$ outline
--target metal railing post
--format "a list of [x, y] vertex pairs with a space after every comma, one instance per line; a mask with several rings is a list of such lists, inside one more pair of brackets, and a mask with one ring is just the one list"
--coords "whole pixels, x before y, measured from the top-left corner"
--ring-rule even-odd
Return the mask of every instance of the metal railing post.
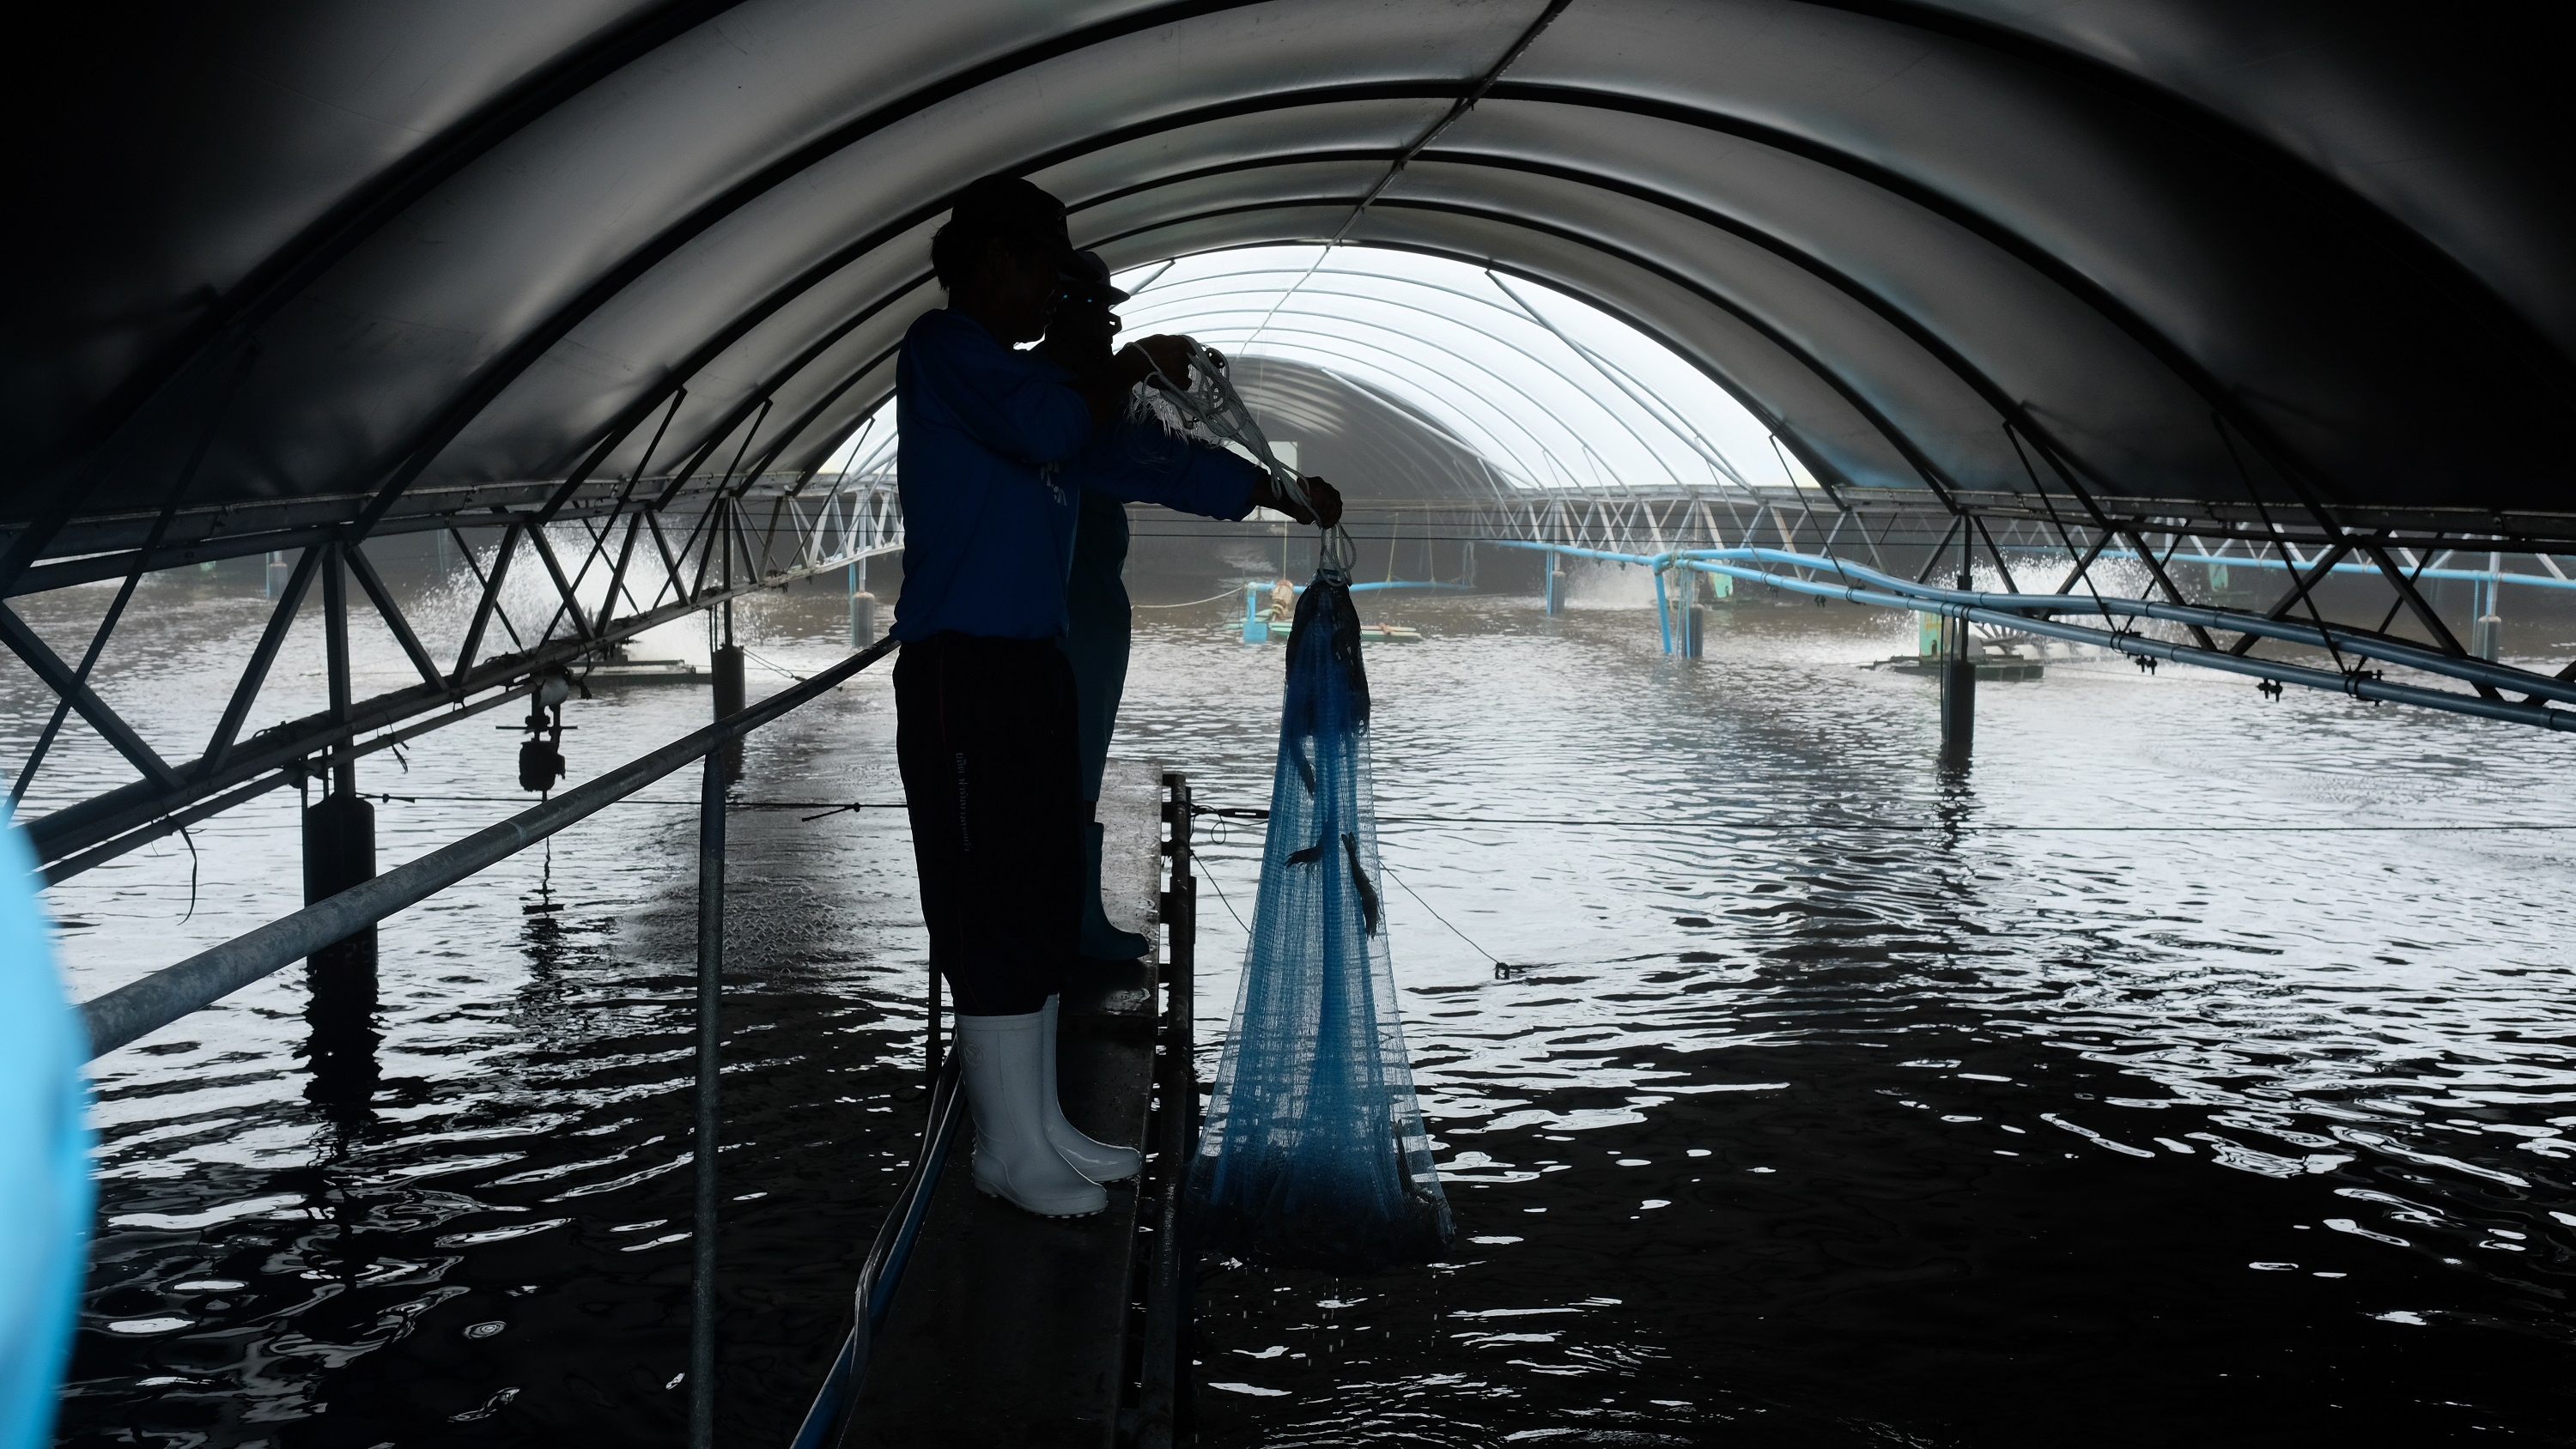
[[1190, 1438], [1191, 1293], [1196, 1255], [1187, 1240], [1183, 1201], [1197, 1136], [1198, 1095], [1194, 1067], [1195, 878], [1192, 869], [1192, 796], [1186, 776], [1173, 772], [1163, 777], [1170, 794], [1164, 812], [1172, 834], [1164, 846], [1171, 862], [1171, 884], [1161, 900], [1166, 946], [1164, 1052], [1154, 1138], [1158, 1200], [1154, 1217], [1153, 1261], [1147, 1285], [1146, 1324], [1140, 1365], [1138, 1449], [1167, 1449]]
[[697, 975], [696, 1119], [693, 1157], [695, 1190], [689, 1372], [689, 1443], [692, 1449], [711, 1449], [715, 1441], [715, 1342], [714, 1321], [720, 1130], [720, 991], [722, 967], [726, 768], [722, 747], [708, 752], [703, 766], [700, 822]]
[[924, 1092], [935, 1090], [944, 1059], [942, 985], [938, 964], [928, 966], [925, 997]]

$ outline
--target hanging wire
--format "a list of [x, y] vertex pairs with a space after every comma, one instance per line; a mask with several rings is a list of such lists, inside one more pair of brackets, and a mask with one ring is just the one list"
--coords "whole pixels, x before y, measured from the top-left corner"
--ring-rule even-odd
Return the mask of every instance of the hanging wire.
[[1215, 890], [1230, 917], [1234, 919], [1239, 929], [1249, 936], [1250, 930], [1232, 904], [1212, 872], [1202, 872], [1198, 878], [1208, 882]]
[[[1431, 814], [1380, 814], [1377, 824], [1470, 828], [1509, 826], [1798, 834], [1917, 833], [2144, 835], [2187, 834], [2546, 834], [2576, 831], [2576, 821], [2533, 820], [2474, 823], [2321, 824], [2292, 821], [2248, 824], [2192, 823], [2070, 824], [1999, 821], [1965, 822], [1880, 819], [1820, 819], [1788, 817], [1683, 819], [1646, 816], [1501, 816], [1450, 812]], [[734, 799], [727, 802], [729, 810], [799, 811], [807, 822], [864, 811], [903, 812], [905, 801], [844, 801], [787, 799]], [[527, 803], [524, 794], [419, 794], [361, 790], [358, 797], [389, 803]], [[1226, 821], [1267, 820], [1269, 811], [1251, 807], [1217, 807], [1193, 804], [1192, 815]], [[698, 809], [702, 801], [637, 795], [614, 801], [612, 805]], [[1211, 843], [1226, 844], [1221, 834]]]
[[191, 860], [188, 907], [182, 918], [182, 925], [192, 918], [199, 901], [199, 874], [200, 858], [189, 828], [183, 827], [177, 832], [189, 851]]
[[1242, 591], [1239, 587], [1200, 599], [1181, 603], [1159, 604], [1131, 604], [1131, 608], [1144, 609], [1174, 609], [1195, 607], [1240, 596]]
[[785, 677], [794, 682], [803, 683], [806, 676], [798, 674], [736, 643], [747, 659], [767, 670]]

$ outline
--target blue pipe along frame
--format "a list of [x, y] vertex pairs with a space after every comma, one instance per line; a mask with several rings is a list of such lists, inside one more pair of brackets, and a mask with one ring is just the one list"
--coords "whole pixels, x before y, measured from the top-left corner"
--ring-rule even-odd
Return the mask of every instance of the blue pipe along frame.
[[[1501, 546], [1648, 567], [1657, 573], [1659, 604], [1665, 571], [1682, 568], [1756, 582], [1801, 595], [1927, 613], [2110, 649], [2133, 657], [2166, 660], [2242, 675], [2266, 683], [2291, 683], [2368, 700], [2399, 703], [2576, 733], [2576, 710], [2550, 709], [2539, 700], [2576, 704], [2576, 683], [2442, 651], [2358, 629], [2302, 623], [2236, 611], [2107, 595], [1991, 593], [1921, 584], [1843, 560], [1763, 547], [1678, 550], [1642, 555], [1524, 541], [1497, 541]], [[2530, 697], [2521, 703], [2385, 681], [2373, 670], [2319, 668], [2154, 640], [2116, 624], [2107, 629], [2068, 624], [2051, 616], [2062, 613], [2116, 615], [2188, 624], [2280, 640], [2392, 663], [2494, 689], [2519, 691]], [[1786, 574], [1759, 564], [1823, 572], [1843, 583]], [[2503, 574], [2504, 579], [2569, 586], [2561, 581], [2526, 574]], [[1671, 651], [1669, 610], [1664, 620], [1665, 652]], [[2498, 577], [2484, 572], [2456, 571], [2465, 577]]]

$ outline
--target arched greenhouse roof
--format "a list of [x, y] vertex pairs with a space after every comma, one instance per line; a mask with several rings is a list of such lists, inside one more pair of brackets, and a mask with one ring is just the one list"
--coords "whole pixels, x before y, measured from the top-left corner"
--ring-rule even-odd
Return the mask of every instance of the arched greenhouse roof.
[[2576, 198], [2559, 79], [2570, 24], [2558, 9], [2111, 0], [2048, 8], [1932, 0], [1386, 4], [1371, 0], [1027, 5], [838, 0], [312, 3], [261, 7], [60, 7], [20, 36], [40, 91], [23, 110], [1, 421], [13, 518], [153, 509], [182, 477], [191, 504], [310, 500], [323, 511], [485, 483], [818, 465], [889, 391], [894, 341], [931, 304], [925, 245], [957, 187], [985, 171], [1023, 171], [1070, 202], [1075, 239], [1124, 268], [1248, 247], [1341, 242], [1444, 258], [1583, 301], [1660, 340], [1829, 486], [2015, 494], [2052, 469], [2103, 495], [2206, 504], [2305, 499], [2349, 511], [2447, 509], [2568, 533], [2576, 497], [2563, 422], [2576, 412]]

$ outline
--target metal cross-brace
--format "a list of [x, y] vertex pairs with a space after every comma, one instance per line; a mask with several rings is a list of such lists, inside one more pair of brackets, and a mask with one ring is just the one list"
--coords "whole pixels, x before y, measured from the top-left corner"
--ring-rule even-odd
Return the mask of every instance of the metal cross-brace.
[[443, 687], [446, 681], [360, 545], [333, 545], [340, 560], [356, 580], [403, 651], [425, 682], [433, 687]]
[[0, 638], [55, 694], [75, 711], [149, 781], [166, 789], [179, 787], [180, 776], [123, 718], [97, 697], [81, 674], [63, 661], [12, 609], [0, 604]]
[[[2291, 589], [2263, 613], [2264, 618], [2274, 620], [2285, 618], [2295, 608], [2304, 604], [2313, 620], [2322, 626], [2325, 620], [2313, 601], [2312, 592], [2352, 550], [2353, 544], [2347, 539], [2327, 549], [2305, 575], [2297, 574], [2298, 561], [2286, 542], [2281, 544], [2284, 560], [2293, 568]], [[2262, 636], [2249, 632], [2241, 636], [2229, 652], [2241, 656], [2246, 655]]]
[[[2402, 572], [2383, 546], [2373, 543], [2361, 543], [2358, 548], [2375, 564], [2397, 594], [2399, 600], [2428, 632], [2436, 645], [2446, 654], [2466, 658], [2470, 654], [2415, 588], [2415, 582]], [[2502, 694], [2491, 684], [2476, 682], [2475, 686], [2483, 697], [2501, 701]]]
[[[442, 671], [349, 525], [329, 529], [300, 551], [199, 758], [175, 764], [164, 759], [5, 604], [0, 604], [0, 637], [71, 711], [81, 714], [143, 777], [29, 822], [29, 835], [56, 880], [318, 768], [339, 773], [355, 754], [468, 717], [524, 688], [530, 677], [592, 659], [640, 633], [751, 591], [840, 568], [860, 556], [901, 547], [901, 517], [889, 479], [840, 477], [777, 510], [755, 561], [746, 528], [704, 526], [739, 513], [743, 494], [772, 484], [745, 478], [720, 495], [711, 489], [690, 548], [674, 556], [649, 504], [632, 507], [607, 598], [596, 614], [582, 608], [532, 513], [501, 513], [486, 520], [503, 528], [501, 547], [488, 573], [460, 534], [456, 539], [481, 589], [453, 667]], [[346, 619], [341, 567], [368, 598], [418, 676], [419, 683], [367, 700], [335, 700], [332, 709], [243, 738], [244, 728], [317, 576], [333, 599], [325, 630], [343, 662]], [[577, 621], [570, 637], [521, 641], [501, 599], [523, 539], [549, 566], [556, 593]], [[684, 595], [619, 616], [638, 539], [650, 531], [667, 569], [663, 589], [681, 583]], [[741, 552], [749, 572], [717, 588], [688, 587], [689, 570], [714, 564], [719, 549]], [[484, 659], [482, 647], [496, 619], [513, 640], [512, 652]], [[151, 556], [148, 547], [127, 555], [129, 563]], [[594, 559], [605, 537], [594, 533]]]

